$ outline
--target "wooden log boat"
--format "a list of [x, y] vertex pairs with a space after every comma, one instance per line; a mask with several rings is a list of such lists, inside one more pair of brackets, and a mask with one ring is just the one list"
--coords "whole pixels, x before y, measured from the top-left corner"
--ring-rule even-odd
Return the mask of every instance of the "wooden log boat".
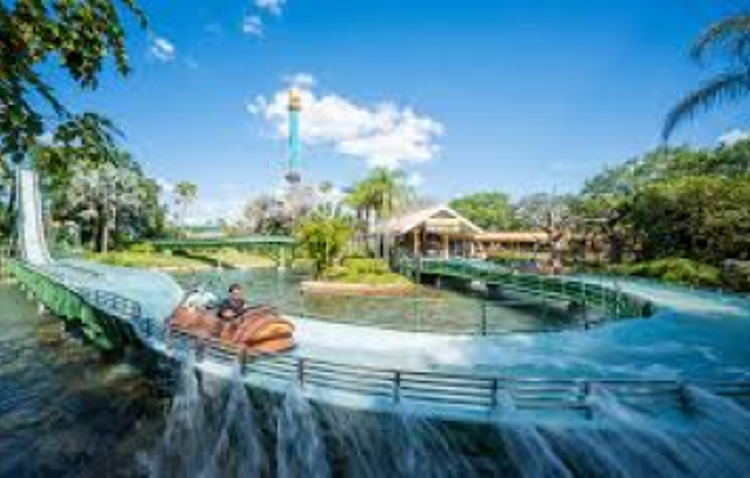
[[168, 326], [173, 330], [194, 336], [200, 339], [218, 342], [222, 347], [234, 350], [239, 354], [257, 354], [278, 353], [290, 350], [295, 346], [294, 337], [294, 324], [282, 317], [275, 308], [268, 306], [251, 306], [238, 318], [231, 320], [226, 320], [218, 317], [217, 311], [198, 307], [181, 306], [176, 310]]

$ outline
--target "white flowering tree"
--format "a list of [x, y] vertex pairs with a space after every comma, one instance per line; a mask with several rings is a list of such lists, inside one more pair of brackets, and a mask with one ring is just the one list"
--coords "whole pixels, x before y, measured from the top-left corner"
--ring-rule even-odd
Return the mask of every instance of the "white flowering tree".
[[83, 220], [92, 224], [95, 232], [96, 248], [98, 252], [108, 252], [110, 239], [110, 233], [116, 229], [120, 219], [129, 215], [133, 215], [138, 209], [143, 198], [143, 191], [139, 177], [133, 170], [111, 164], [103, 164], [98, 166], [86, 168], [80, 167], [76, 169], [71, 179], [67, 193], [67, 206]]

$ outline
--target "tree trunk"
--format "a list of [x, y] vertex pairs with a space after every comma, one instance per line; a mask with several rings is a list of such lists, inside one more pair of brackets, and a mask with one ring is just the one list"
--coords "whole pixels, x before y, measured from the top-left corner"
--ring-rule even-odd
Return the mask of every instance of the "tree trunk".
[[107, 210], [106, 205], [100, 205], [99, 208], [97, 220], [97, 251], [100, 253], [107, 253], [109, 246], [109, 216]]

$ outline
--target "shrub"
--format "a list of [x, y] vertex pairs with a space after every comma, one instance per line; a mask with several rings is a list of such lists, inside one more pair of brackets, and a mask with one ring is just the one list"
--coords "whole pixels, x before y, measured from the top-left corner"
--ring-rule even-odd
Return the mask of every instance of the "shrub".
[[155, 252], [155, 249], [152, 243], [148, 242], [140, 242], [131, 245], [128, 249], [128, 251], [136, 253], [150, 254]]
[[374, 275], [383, 274], [390, 272], [388, 265], [386, 262], [380, 259], [364, 258], [349, 258], [344, 261], [345, 268], [355, 274], [370, 274]]
[[722, 285], [722, 277], [721, 270], [717, 267], [692, 260], [683, 258], [668, 258], [613, 267], [612, 271], [616, 273], [651, 278], [670, 282], [703, 287], [718, 287]]
[[750, 292], [750, 261], [726, 260], [723, 266], [722, 276], [725, 285], [732, 290], [743, 292]]

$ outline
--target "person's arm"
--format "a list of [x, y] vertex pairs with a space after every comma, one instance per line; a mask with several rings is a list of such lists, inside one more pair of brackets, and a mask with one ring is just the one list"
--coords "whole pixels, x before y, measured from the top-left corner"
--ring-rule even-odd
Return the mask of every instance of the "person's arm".
[[219, 309], [218, 316], [223, 319], [233, 319], [237, 317], [237, 314], [229, 302], [225, 300], [221, 304]]

